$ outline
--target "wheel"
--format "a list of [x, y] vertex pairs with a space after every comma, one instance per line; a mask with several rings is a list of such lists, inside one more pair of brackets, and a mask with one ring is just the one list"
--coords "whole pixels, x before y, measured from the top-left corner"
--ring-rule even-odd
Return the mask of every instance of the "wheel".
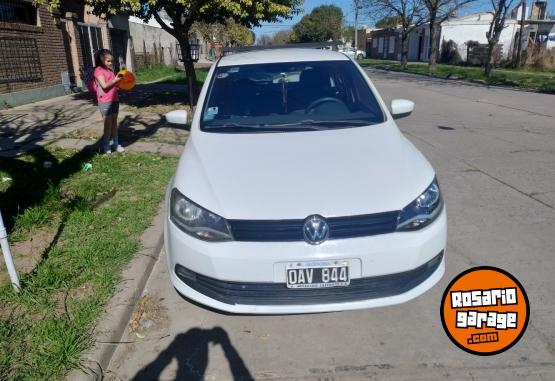
[[358, 61], [359, 60], [364, 59], [364, 55], [361, 53], [360, 52], [357, 56]]

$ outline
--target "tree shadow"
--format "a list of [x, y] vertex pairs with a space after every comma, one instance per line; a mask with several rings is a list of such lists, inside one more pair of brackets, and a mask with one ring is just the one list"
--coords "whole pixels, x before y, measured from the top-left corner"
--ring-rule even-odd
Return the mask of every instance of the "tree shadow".
[[119, 132], [120, 140], [126, 144], [139, 140], [160, 135], [173, 144], [184, 144], [190, 128], [190, 124], [184, 125], [171, 125], [166, 122], [164, 115], [158, 114], [152, 114], [147, 117], [140, 115], [125, 115], [121, 120], [119, 124]]
[[184, 333], [177, 335], [171, 344], [164, 350], [160, 353], [156, 359], [142, 369], [134, 376], [133, 381], [149, 381], [159, 380], [163, 371], [171, 362], [175, 358], [178, 364], [178, 368], [175, 377], [176, 381], [194, 380], [203, 381], [208, 363], [209, 344], [216, 345], [220, 345], [229, 364], [230, 369], [234, 381], [249, 381], [254, 380], [241, 357], [235, 348], [231, 343], [228, 335], [226, 331], [220, 327], [216, 327], [212, 329], [206, 329], [194, 328]]
[[63, 127], [73, 124], [85, 121], [98, 111], [94, 104], [88, 100], [82, 100], [74, 99], [62, 104], [31, 105], [27, 105], [17, 109], [11, 110], [0, 111], [0, 157], [14, 157], [19, 155], [23, 152], [27, 152], [32, 150], [37, 146], [42, 145], [63, 135]]
[[[61, 161], [46, 148], [50, 142], [66, 136], [63, 127], [75, 123], [82, 122], [72, 131], [86, 128], [88, 119], [99, 111], [86, 93], [82, 93], [60, 102], [49, 101], [40, 104], [23, 106], [15, 109], [0, 111], [0, 170], [3, 174], [0, 189], [6, 189], [0, 192], [0, 207], [9, 233], [13, 228], [16, 216], [25, 210], [40, 203], [50, 187], [58, 188], [62, 180], [81, 170], [83, 164], [89, 162], [100, 151], [101, 139], [93, 141]], [[124, 135], [123, 144], [130, 145], [141, 139], [148, 138], [166, 125], [163, 115], [153, 113], [150, 118], [139, 115], [127, 115], [119, 121]], [[95, 130], [102, 131], [101, 121], [98, 126], [94, 126]], [[148, 97], [154, 103], [156, 98], [155, 94]], [[8, 181], [9, 187], [2, 186]]]
[[179, 85], [171, 84], [170, 85], [153, 83], [155, 84], [140, 84], [135, 86], [132, 91], [120, 93], [120, 102], [127, 105], [139, 107], [157, 105], [172, 104], [177, 102], [185, 104], [189, 101], [185, 89], [181, 89]]
[[[10, 178], [10, 186], [2, 194], [0, 201], [0, 208], [3, 214], [6, 227], [9, 231], [13, 228], [16, 216], [25, 210], [40, 203], [45, 196], [49, 188], [58, 188], [62, 180], [81, 170], [82, 164], [90, 161], [96, 153], [94, 147], [99, 144], [95, 142], [72, 155], [72, 156], [60, 162], [57, 157], [43, 147], [37, 145], [24, 157], [0, 158], [0, 170]], [[49, 162], [50, 166], [46, 168], [43, 164]]]

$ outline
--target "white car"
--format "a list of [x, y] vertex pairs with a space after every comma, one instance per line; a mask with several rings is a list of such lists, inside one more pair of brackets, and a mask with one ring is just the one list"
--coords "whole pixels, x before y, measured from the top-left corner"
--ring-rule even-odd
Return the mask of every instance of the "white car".
[[223, 57], [212, 66], [202, 89], [191, 124], [190, 135], [168, 189], [165, 225], [165, 246], [172, 285], [186, 298], [216, 309], [234, 313], [265, 314], [305, 313], [370, 308], [405, 302], [429, 290], [443, 276], [446, 241], [446, 212], [434, 170], [425, 158], [398, 130], [394, 119], [410, 114], [415, 104], [406, 100], [394, 100], [389, 110], [360, 66], [339, 52], [314, 49], [278, 49], [235, 54]]
[[343, 50], [340, 50], [340, 52], [348, 56], [349, 58], [354, 59], [360, 60], [366, 58], [366, 53], [362, 50], [358, 50], [358, 48], [355, 52], [354, 48], [347, 48]]

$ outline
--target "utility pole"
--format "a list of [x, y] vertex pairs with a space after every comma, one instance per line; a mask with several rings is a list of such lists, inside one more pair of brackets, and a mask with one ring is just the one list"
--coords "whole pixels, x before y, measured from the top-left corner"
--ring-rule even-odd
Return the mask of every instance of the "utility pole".
[[354, 0], [355, 10], [355, 19], [354, 30], [355, 28], [354, 34], [355, 32], [354, 39], [355, 56], [354, 54], [355, 61], [356, 60], [358, 48], [358, 19], [359, 5], [360, 0]]
[[526, 0], [522, 0], [521, 3], [521, 13], [520, 28], [518, 45], [517, 52], [516, 63], [515, 67], [519, 69], [521, 65], [522, 51], [522, 47], [524, 39], [524, 27], [526, 15]]

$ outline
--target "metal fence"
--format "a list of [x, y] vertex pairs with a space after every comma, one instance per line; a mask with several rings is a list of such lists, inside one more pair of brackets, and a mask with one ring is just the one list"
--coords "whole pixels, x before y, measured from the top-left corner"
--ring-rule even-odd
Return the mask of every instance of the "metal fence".
[[[481, 44], [476, 41], [467, 41], [467, 59], [466, 64], [476, 66], [481, 66], [485, 65], [487, 61], [488, 49], [488, 44]], [[497, 44], [494, 48], [493, 53], [494, 63], [497, 64], [502, 60], [502, 44]]]
[[77, 23], [78, 27], [79, 38], [81, 46], [81, 50], [83, 57], [83, 61], [82, 63], [84, 68], [90, 68], [95, 66], [94, 58], [94, 54], [97, 50], [102, 49], [104, 45], [102, 37], [101, 29], [94, 25], [85, 24], [81, 23]]
[[6, 22], [23, 23], [27, 24], [36, 25], [37, 18], [36, 14], [37, 14], [36, 8], [29, 2], [18, 1], [10, 0], [0, 0], [0, 22]]
[[40, 58], [36, 39], [31, 38], [13, 37], [0, 37], [0, 83], [25, 82], [42, 81], [42, 72]]

